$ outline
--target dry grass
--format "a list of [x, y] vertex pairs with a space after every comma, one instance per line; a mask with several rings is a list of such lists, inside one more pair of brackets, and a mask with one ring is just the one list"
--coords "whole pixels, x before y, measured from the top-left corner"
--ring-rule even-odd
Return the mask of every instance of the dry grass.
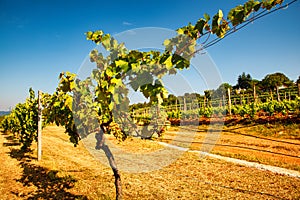
[[[0, 176], [0, 199], [115, 199], [114, 192], [113, 175], [111, 169], [98, 162], [81, 144], [76, 148], [68, 141], [68, 137], [63, 132], [63, 128], [52, 126], [46, 128], [43, 133], [43, 160], [39, 162], [35, 161], [36, 151], [33, 147], [33, 153], [20, 154], [19, 148], [9, 136], [4, 134], [0, 134], [0, 142], [5, 145], [0, 146], [1, 157]], [[186, 153], [169, 165], [156, 171], [141, 173], [129, 173], [121, 172], [123, 187], [124, 199], [299, 199], [300, 183], [299, 179], [237, 165], [214, 159], [207, 158], [201, 159], [196, 153]], [[130, 152], [138, 151], [144, 153], [158, 151], [161, 147], [152, 141], [148, 141], [131, 138], [124, 143], [116, 145]], [[110, 141], [115, 142], [111, 137]]]
[[[245, 126], [238, 125], [231, 127], [222, 127], [222, 133], [220, 133], [219, 138], [214, 145], [212, 141], [212, 153], [250, 161], [258, 162], [261, 163], [300, 171], [300, 139], [292, 139], [287, 135], [278, 137], [270, 136], [263, 136], [263, 133], [255, 131], [257, 126], [245, 127]], [[188, 147], [192, 150], [201, 150], [203, 147], [211, 145], [205, 139], [211, 126], [204, 125], [199, 127], [182, 127], [182, 130], [173, 128], [168, 132], [166, 132], [164, 138], [158, 140], [169, 143], [172, 143], [182, 147]], [[183, 131], [188, 131], [193, 130], [195, 134], [193, 139], [189, 139], [185, 136], [182, 140], [174, 138]], [[286, 132], [290, 132], [293, 127], [286, 128]], [[295, 134], [299, 132], [299, 130], [294, 130]], [[277, 132], [276, 128], [273, 132]], [[262, 127], [259, 124], [258, 127]]]

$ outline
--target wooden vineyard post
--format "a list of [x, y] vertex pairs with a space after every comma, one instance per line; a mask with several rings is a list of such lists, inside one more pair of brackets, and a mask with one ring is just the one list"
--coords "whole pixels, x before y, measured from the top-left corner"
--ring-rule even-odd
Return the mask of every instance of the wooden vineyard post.
[[231, 115], [231, 99], [230, 92], [230, 88], [228, 88], [228, 107], [229, 115]]
[[298, 96], [300, 96], [300, 83], [297, 83], [298, 91]]
[[242, 105], [242, 94], [240, 94], [240, 105]]
[[284, 99], [286, 100], [287, 99], [287, 95], [285, 91], [284, 93]]
[[225, 99], [225, 95], [223, 93], [222, 99], [223, 103], [222, 101], [222, 106], [226, 107], [224, 106], [226, 106]]
[[253, 91], [254, 103], [257, 103], [256, 88], [255, 83], [253, 86]]
[[273, 100], [273, 93], [271, 89], [270, 94], [272, 102]]
[[280, 87], [276, 86], [277, 100], [277, 101], [281, 101], [280, 100], [279, 88]]
[[40, 91], [38, 91], [38, 133], [37, 131], [38, 137], [38, 146], [37, 153], [38, 161], [40, 161], [42, 157], [42, 111], [41, 100], [42, 92]]
[[183, 107], [183, 111], [186, 112], [187, 111], [186, 100], [184, 96], [183, 103], [184, 103]]

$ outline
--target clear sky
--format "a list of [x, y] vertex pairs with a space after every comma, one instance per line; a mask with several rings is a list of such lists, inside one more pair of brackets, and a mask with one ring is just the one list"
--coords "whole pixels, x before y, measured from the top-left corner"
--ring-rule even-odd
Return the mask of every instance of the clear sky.
[[[166, 0], [162, 1], [156, 0], [106, 1], [46, 0], [0, 0], [0, 110], [5, 110], [19, 102], [24, 101], [28, 94], [29, 87], [33, 87], [34, 91], [41, 90], [52, 94], [57, 86], [59, 73], [63, 71], [70, 71], [76, 73], [89, 52], [94, 46], [91, 41], [86, 41], [84, 33], [87, 31], [101, 29], [108, 33], [115, 34], [135, 28], [150, 27], [160, 27], [174, 30], [190, 22], [194, 23], [205, 13], [213, 15], [221, 8], [226, 15], [229, 9], [246, 1], [234, 0], [227, 1], [221, 0], [208, 1], [204, 0]], [[296, 80], [300, 74], [300, 0], [288, 8], [272, 14], [259, 20], [230, 36], [207, 50], [216, 65], [224, 81], [234, 85], [238, 76], [243, 72], [250, 73], [253, 78], [261, 80], [267, 73], [284, 72], [291, 80]]]

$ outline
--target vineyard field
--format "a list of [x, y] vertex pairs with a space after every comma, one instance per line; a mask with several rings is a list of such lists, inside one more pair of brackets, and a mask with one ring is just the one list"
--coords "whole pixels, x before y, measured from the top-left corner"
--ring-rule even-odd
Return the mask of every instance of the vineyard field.
[[[185, 109], [183, 110], [174, 108], [174, 106], [166, 106], [161, 109], [166, 112], [168, 120], [171, 121], [171, 125], [182, 125], [190, 123], [195, 125], [199, 119], [199, 124], [208, 123], [211, 121], [211, 118], [218, 118], [226, 117], [230, 119], [235, 118], [245, 119], [250, 118], [253, 122], [257, 121], [264, 122], [262, 121], [268, 122], [268, 119], [272, 120], [277, 117], [279, 121], [285, 119], [290, 123], [294, 122], [299, 124], [300, 104], [300, 98], [298, 97], [294, 100], [275, 101], [275, 100], [263, 103], [252, 103], [240, 105], [232, 105], [229, 112], [229, 106], [218, 106], [214, 107], [210, 106], [191, 109]], [[132, 116], [139, 122], [141, 121], [147, 123], [151, 120], [152, 116], [148, 108], [141, 108], [132, 112]], [[225, 120], [224, 123], [229, 123], [227, 122], [231, 120]]]

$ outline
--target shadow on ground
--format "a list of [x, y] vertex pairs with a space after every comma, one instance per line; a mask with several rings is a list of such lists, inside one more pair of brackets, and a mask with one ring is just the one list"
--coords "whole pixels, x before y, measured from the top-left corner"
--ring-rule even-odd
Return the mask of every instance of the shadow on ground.
[[32, 151], [27, 151], [25, 152], [19, 149], [19, 143], [11, 136], [5, 133], [2, 133], [5, 137], [8, 142], [4, 143], [3, 146], [11, 147], [9, 153], [10, 157], [19, 160], [19, 165], [23, 171], [22, 175], [20, 179], [16, 179], [16, 181], [22, 183], [24, 187], [28, 187], [21, 192], [11, 192], [15, 195], [20, 198], [29, 200], [44, 199], [64, 199], [69, 200], [73, 199], [84, 200], [88, 198], [83, 195], [76, 195], [69, 192], [67, 190], [71, 189], [77, 181], [76, 179], [69, 175], [65, 176], [59, 176], [57, 170], [51, 170], [41, 166], [31, 163], [32, 160], [37, 158], [31, 156]]
[[32, 192], [25, 194], [21, 194], [15, 193], [15, 195], [27, 199], [66, 199], [66, 200], [73, 199], [87, 199], [87, 197], [80, 195], [76, 195], [69, 192], [67, 190], [73, 188], [76, 181], [71, 175], [61, 177], [57, 175], [58, 171], [54, 170], [50, 170], [46, 168], [42, 167], [26, 162], [21, 162], [20, 165], [23, 170], [22, 178], [16, 180], [22, 183], [24, 187], [30, 187], [35, 186], [36, 190]]
[[9, 141], [8, 142], [4, 142], [3, 145], [5, 147], [19, 146], [20, 145], [19, 141], [14, 138], [13, 136], [6, 133], [2, 133], [3, 136], [4, 134], [5, 139]]

